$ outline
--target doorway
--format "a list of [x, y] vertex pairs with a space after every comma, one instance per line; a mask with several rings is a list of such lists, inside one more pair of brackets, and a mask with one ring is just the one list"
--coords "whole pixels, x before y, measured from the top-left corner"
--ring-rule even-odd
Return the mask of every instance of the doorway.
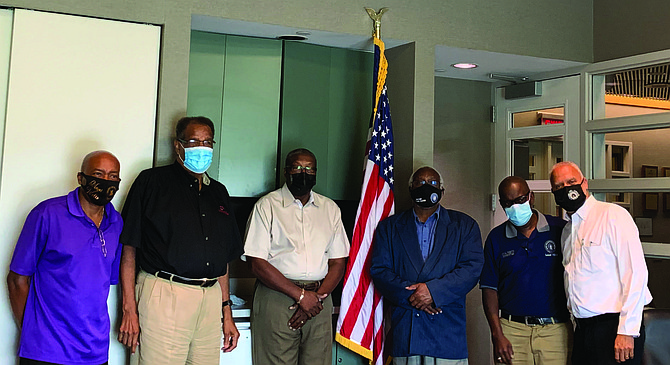
[[498, 87], [495, 91], [495, 145], [493, 187], [495, 199], [494, 221], [492, 226], [496, 226], [508, 219], [497, 201], [497, 186], [506, 176], [515, 175], [525, 178], [536, 195], [535, 208], [544, 214], [559, 215], [552, 197], [548, 176], [552, 165], [561, 161], [573, 161], [579, 163], [580, 154], [579, 149], [580, 108], [579, 97], [580, 75], [572, 75], [538, 82], [541, 89], [541, 96], [510, 99], [505, 87]]
[[[506, 100], [504, 87], [495, 88], [494, 165], [492, 191], [497, 192], [497, 184], [506, 176], [514, 174], [527, 178], [531, 189], [536, 192], [536, 207], [545, 214], [561, 215], [553, 202], [546, 167], [561, 160], [578, 163], [589, 182], [589, 189], [596, 199], [617, 204], [630, 212], [638, 228], [649, 272], [649, 287], [655, 300], [651, 304], [658, 308], [670, 308], [670, 300], [664, 280], [670, 273], [670, 227], [670, 148], [670, 61], [670, 50], [593, 64], [541, 81], [542, 96]], [[506, 221], [505, 213], [496, 202], [492, 227]]]

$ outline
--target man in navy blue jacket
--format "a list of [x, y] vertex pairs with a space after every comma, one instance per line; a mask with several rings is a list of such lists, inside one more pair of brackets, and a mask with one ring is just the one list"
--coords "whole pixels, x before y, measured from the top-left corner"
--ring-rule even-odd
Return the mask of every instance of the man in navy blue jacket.
[[466, 214], [441, 207], [439, 203], [444, 190], [442, 178], [437, 171], [429, 167], [422, 167], [412, 174], [409, 185], [414, 208], [383, 220], [377, 228], [371, 263], [371, 274], [375, 284], [392, 308], [391, 333], [389, 340], [395, 365], [434, 364], [467, 364], [465, 296], [478, 282], [484, 261], [481, 236], [477, 222]]

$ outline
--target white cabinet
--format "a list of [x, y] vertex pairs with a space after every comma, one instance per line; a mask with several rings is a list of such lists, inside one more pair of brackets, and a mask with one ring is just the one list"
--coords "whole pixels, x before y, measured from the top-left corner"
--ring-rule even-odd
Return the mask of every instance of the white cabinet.
[[[251, 336], [250, 323], [248, 318], [246, 318], [242, 321], [236, 321], [237, 328], [240, 333], [237, 348], [228, 353], [221, 352], [220, 359], [220, 365], [252, 365], [252, 357]], [[223, 347], [223, 338], [221, 344]]]

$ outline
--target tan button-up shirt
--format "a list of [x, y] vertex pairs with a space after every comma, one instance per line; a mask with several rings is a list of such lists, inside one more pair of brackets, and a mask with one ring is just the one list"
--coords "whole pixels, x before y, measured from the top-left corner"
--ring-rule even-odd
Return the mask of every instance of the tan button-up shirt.
[[248, 222], [245, 243], [245, 256], [265, 259], [290, 280], [322, 280], [328, 272], [328, 259], [348, 257], [350, 245], [343, 226], [339, 207], [331, 199], [311, 191], [309, 201], [303, 206], [300, 200], [294, 198], [286, 185], [262, 197], [255, 205]]

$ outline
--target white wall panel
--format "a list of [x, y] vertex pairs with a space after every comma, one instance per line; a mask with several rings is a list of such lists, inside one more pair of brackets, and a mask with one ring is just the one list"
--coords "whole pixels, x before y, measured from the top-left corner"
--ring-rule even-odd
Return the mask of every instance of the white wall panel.
[[[6, 108], [8, 80], [9, 74], [9, 66], [12, 32], [13, 10], [7, 9], [0, 9], [0, 155], [1, 153], [3, 144], [4, 126]], [[1, 169], [1, 158], [0, 160], [0, 171]]]
[[[4, 148], [0, 192], [0, 272], [6, 273], [16, 240], [29, 210], [44, 199], [65, 194], [74, 188], [82, 157], [90, 151], [104, 149], [113, 152], [121, 162], [121, 188], [113, 202], [119, 211], [132, 181], [142, 169], [151, 167], [155, 132], [160, 28], [155, 26], [24, 10], [15, 10], [14, 16]], [[14, 358], [16, 332], [7, 298], [4, 294], [0, 299], [0, 332], [6, 340], [0, 343], [0, 364], [10, 364]], [[124, 363], [125, 353], [116, 339], [117, 288], [112, 288], [109, 300], [112, 329], [110, 364]], [[0, 291], [6, 293], [5, 280], [1, 280]]]

